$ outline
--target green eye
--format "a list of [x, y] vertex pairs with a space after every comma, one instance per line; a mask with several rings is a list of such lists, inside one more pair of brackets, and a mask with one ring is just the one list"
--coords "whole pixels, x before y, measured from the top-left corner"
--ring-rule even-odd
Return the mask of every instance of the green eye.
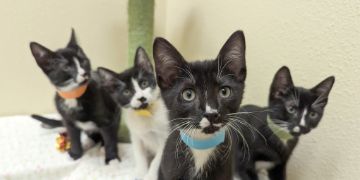
[[220, 97], [225, 98], [229, 97], [231, 94], [231, 89], [229, 87], [225, 86], [226, 87], [222, 87], [219, 91], [219, 93]]
[[287, 108], [287, 111], [292, 114], [296, 113], [296, 110], [294, 106], [291, 106]]
[[143, 88], [145, 88], [149, 86], [149, 82], [145, 80], [141, 82], [140, 86]]
[[123, 95], [128, 96], [131, 94], [130, 90], [126, 89], [123, 91]]
[[191, 101], [195, 99], [195, 91], [192, 89], [185, 89], [182, 93], [182, 95], [183, 99], [187, 101]]
[[310, 118], [313, 119], [317, 118], [318, 117], [318, 113], [314, 112], [310, 112], [309, 115]]

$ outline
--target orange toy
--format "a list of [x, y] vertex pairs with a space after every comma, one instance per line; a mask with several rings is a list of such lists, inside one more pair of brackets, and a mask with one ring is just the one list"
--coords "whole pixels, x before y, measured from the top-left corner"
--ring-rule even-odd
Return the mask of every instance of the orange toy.
[[56, 139], [56, 149], [61, 152], [65, 152], [69, 150], [71, 145], [67, 137], [67, 134], [65, 133], [60, 133]]
[[57, 93], [60, 94], [58, 95], [65, 99], [73, 99], [81, 97], [85, 92], [87, 88], [88, 84], [86, 84], [79, 86], [80, 87], [73, 89], [75, 90], [67, 91], [59, 91], [58, 89]]

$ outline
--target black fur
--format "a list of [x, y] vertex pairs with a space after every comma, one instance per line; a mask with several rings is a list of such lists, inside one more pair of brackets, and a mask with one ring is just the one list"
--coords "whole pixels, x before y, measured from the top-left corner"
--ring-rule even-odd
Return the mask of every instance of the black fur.
[[[246, 173], [254, 179], [257, 179], [257, 173], [255, 169], [255, 162], [260, 161], [272, 162], [276, 165], [267, 172], [271, 180], [282, 180], [286, 179], [286, 164], [298, 142], [300, 136], [308, 133], [314, 128], [316, 128], [322, 117], [328, 101], [328, 97], [335, 80], [333, 76], [327, 78], [313, 88], [309, 89], [294, 86], [289, 69], [287, 67], [283, 67], [276, 73], [270, 89], [269, 102], [269, 107], [263, 108], [257, 106], [249, 105], [242, 107], [240, 112], [246, 112], [238, 115], [244, 120], [248, 122], [262, 134], [254, 133], [255, 137], [247, 137], [248, 143], [250, 147], [249, 163], [245, 163]], [[272, 122], [281, 126], [291, 133], [293, 138], [284, 143], [281, 139], [279, 139], [269, 127], [267, 121], [268, 115]], [[242, 161], [244, 153], [239, 150], [237, 161], [238, 164], [237, 171], [243, 173], [244, 169], [244, 164]], [[305, 125], [300, 123], [302, 117], [305, 117]], [[299, 127], [299, 132], [294, 132], [294, 127]], [[244, 148], [240, 144], [238, 148]], [[306, 111], [308, 113], [303, 116]], [[243, 133], [249, 135], [249, 133]]]
[[44, 117], [39, 115], [34, 114], [30, 116], [32, 117], [32, 118], [37, 120], [41, 122], [41, 125], [43, 128], [50, 129], [61, 127], [65, 127], [64, 126], [61, 120], [58, 120], [47, 118]]
[[[66, 100], [56, 94], [55, 98], [56, 108], [62, 117], [62, 121], [66, 128], [70, 138], [71, 146], [68, 154], [74, 159], [78, 159], [83, 155], [83, 151], [80, 139], [81, 129], [75, 124], [79, 122], [83, 123], [90, 122], [96, 123], [96, 130], [87, 131], [90, 137], [97, 138], [101, 136], [105, 145], [105, 164], [114, 159], [119, 159], [117, 147], [117, 133], [121, 114], [120, 109], [100, 84], [97, 73], [91, 72], [90, 62], [76, 41], [75, 35], [73, 30], [71, 39], [67, 46], [54, 52], [35, 42], [30, 43], [30, 47], [33, 55], [37, 63], [50, 80], [57, 90], [67, 87], [72, 84], [73, 89], [83, 84], [88, 83], [88, 87], [85, 93], [80, 97], [76, 99], [76, 107], [71, 107], [65, 102]], [[84, 71], [81, 75], [81, 81], [79, 81], [79, 70], [76, 65], [76, 59]]]
[[[246, 77], [245, 54], [245, 40], [243, 32], [237, 31], [231, 35], [231, 36], [222, 48], [218, 56], [215, 60], [201, 61], [190, 63], [186, 62], [179, 52], [167, 41], [161, 38], [157, 38], [154, 43], [154, 55], [157, 80], [166, 106], [169, 111], [170, 124], [174, 132], [168, 138], [162, 159], [159, 175], [159, 180], [230, 180], [233, 176], [232, 156], [229, 137], [229, 134], [224, 143], [216, 147], [215, 151], [219, 152], [213, 159], [206, 162], [203, 169], [200, 173], [194, 174], [194, 163], [191, 150], [181, 141], [179, 141], [179, 129], [185, 130], [188, 129], [180, 124], [185, 123], [189, 123], [191, 128], [199, 130], [204, 134], [212, 134], [220, 129], [212, 124], [221, 123], [223, 129], [228, 123], [227, 114], [237, 112], [243, 96], [244, 82]], [[210, 125], [204, 128], [200, 127], [199, 122], [205, 117], [209, 120]], [[218, 113], [210, 113], [206, 112], [206, 104], [218, 110]], [[219, 93], [225, 93], [231, 91], [230, 96], [222, 97]], [[196, 96], [190, 101], [184, 98], [192, 98], [192, 95]], [[183, 118], [192, 118], [190, 119], [181, 119]]]

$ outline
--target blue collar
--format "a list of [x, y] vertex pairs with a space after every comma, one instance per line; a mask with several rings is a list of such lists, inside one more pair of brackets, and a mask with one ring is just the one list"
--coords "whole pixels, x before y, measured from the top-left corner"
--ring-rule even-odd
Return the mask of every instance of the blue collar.
[[198, 140], [191, 137], [182, 131], [180, 131], [180, 135], [182, 140], [185, 144], [191, 148], [201, 150], [203, 150], [215, 147], [220, 144], [224, 142], [225, 138], [225, 131], [220, 131], [214, 134], [214, 136], [208, 139], [202, 140]]

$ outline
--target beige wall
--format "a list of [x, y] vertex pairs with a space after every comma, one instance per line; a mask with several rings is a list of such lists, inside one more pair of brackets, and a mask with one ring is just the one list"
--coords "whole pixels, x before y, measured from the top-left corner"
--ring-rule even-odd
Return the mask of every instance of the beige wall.
[[251, 103], [261, 105], [266, 104], [269, 87], [274, 74], [282, 65], [288, 65], [292, 71], [295, 84], [307, 87], [311, 87], [330, 75], [336, 75], [336, 80], [324, 118], [319, 127], [310, 134], [303, 137], [291, 160], [288, 170], [290, 180], [359, 180], [360, 160], [360, 93], [360, 40], [360, 1], [356, 0], [340, 1], [320, 1], [316, 0], [298, 1], [291, 1], [275, 0], [271, 1], [257, 0], [246, 1], [234, 0], [221, 1], [217, 0], [193, 0], [191, 1], [168, 1], [167, 10], [166, 33], [167, 37], [183, 54], [188, 59], [199, 59], [214, 58], [222, 45], [231, 33], [237, 29], [244, 29], [247, 42], [247, 55], [248, 75], [245, 99], [244, 103]]
[[[325, 116], [319, 128], [303, 138], [290, 163], [288, 172], [291, 180], [309, 179], [330, 180], [356, 180], [360, 166], [360, 125], [359, 121], [360, 113], [360, 97], [357, 92], [360, 88], [360, 2], [356, 0], [338, 1], [320, 1], [316, 0], [298, 1], [284, 1], [280, 0], [268, 1], [253, 0], [249, 1], [231, 0], [226, 1], [212, 0], [171, 1], [159, 0], [157, 4], [156, 15], [157, 20], [155, 34], [165, 36], [189, 59], [202, 59], [215, 57], [220, 47], [232, 32], [237, 29], [242, 29], [246, 32], [248, 74], [245, 103], [265, 105], [270, 82], [276, 70], [283, 65], [287, 65], [291, 68], [295, 83], [307, 87], [311, 87], [329, 75], [336, 75], [336, 81]], [[29, 41], [37, 41], [53, 49], [64, 46], [68, 41], [71, 27], [75, 27], [80, 42], [95, 68], [100, 65], [121, 70], [126, 67], [127, 27], [126, 0], [93, 1], [83, 0], [72, 1], [26, 0], [3, 0], [0, 7], [0, 115], [28, 114], [34, 112], [43, 113], [54, 112], [52, 98], [54, 91], [45, 77], [36, 65], [28, 47]]]
[[[85, 52], [91, 60], [93, 68], [101, 65], [109, 68], [121, 70], [127, 67], [127, 0], [75, 0], [63, 0], [59, 1], [41, 0], [3, 0], [0, 6], [0, 20], [1, 24], [0, 35], [0, 115], [28, 114], [33, 112], [42, 113], [54, 112], [55, 109], [53, 101], [54, 91], [48, 80], [37, 66], [29, 48], [29, 41], [36, 41], [54, 50], [65, 46], [70, 38], [70, 28], [74, 27], [76, 31], [78, 39]], [[165, 7], [166, 3], [161, 0], [157, 0], [156, 13], [157, 20], [155, 34], [162, 35], [165, 28], [164, 19]]]

